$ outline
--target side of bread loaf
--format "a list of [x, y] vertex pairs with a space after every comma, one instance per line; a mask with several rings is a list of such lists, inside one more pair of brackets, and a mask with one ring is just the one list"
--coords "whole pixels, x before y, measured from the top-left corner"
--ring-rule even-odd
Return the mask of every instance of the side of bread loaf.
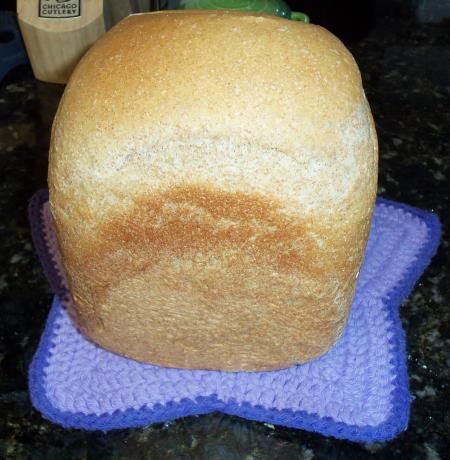
[[50, 204], [79, 325], [90, 338], [105, 348], [135, 359], [171, 367], [240, 370], [274, 369], [309, 360], [326, 352], [340, 336], [346, 323], [367, 239], [375, 197], [377, 176], [377, 143], [373, 122], [355, 61], [339, 40], [318, 26], [255, 14], [197, 11], [135, 15], [124, 20], [98, 41], [80, 62], [67, 87], [53, 126], [49, 172]]

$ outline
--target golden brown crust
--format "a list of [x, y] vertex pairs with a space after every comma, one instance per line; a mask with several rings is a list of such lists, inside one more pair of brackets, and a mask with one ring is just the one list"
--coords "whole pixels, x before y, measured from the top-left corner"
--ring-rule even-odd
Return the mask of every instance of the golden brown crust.
[[308, 360], [325, 352], [338, 339], [345, 326], [368, 234], [376, 187], [377, 147], [373, 123], [361, 86], [359, 72], [350, 54], [335, 37], [318, 27], [255, 14], [197, 12], [136, 15], [121, 22], [92, 48], [77, 68], [67, 88], [54, 124], [49, 171], [51, 208], [80, 327], [90, 338], [108, 349], [133, 358], [166, 366], [234, 370], [273, 369]]

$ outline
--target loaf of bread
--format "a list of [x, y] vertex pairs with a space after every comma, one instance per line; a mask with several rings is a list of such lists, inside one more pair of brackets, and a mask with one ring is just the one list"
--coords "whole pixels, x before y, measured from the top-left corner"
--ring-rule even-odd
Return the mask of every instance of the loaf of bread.
[[347, 321], [368, 236], [376, 192], [377, 172], [377, 141], [370, 109], [362, 88], [360, 73], [351, 55], [337, 38], [319, 26], [251, 13], [175, 11], [129, 16], [105, 35], [87, 53], [76, 68], [65, 91], [53, 126], [49, 171], [50, 206], [75, 309], [75, 319], [81, 331], [100, 346], [133, 359], [168, 367], [249, 371], [277, 369], [322, 356], [341, 336]]

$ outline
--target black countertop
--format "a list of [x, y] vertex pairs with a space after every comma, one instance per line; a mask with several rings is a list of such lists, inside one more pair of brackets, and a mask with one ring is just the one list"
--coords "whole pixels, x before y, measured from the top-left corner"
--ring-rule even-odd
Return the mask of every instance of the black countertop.
[[0, 249], [0, 299], [0, 458], [15, 459], [271, 459], [444, 459], [449, 446], [449, 392], [450, 344], [449, 247], [446, 238], [449, 223], [450, 127], [450, 24], [430, 25], [418, 24], [408, 19], [396, 20], [386, 18], [377, 22], [368, 34], [350, 47], [360, 66], [367, 95], [375, 117], [380, 145], [380, 176], [379, 193], [383, 196], [438, 213], [443, 223], [444, 237], [438, 253], [401, 311], [401, 318], [407, 335], [408, 361], [411, 391], [414, 396], [409, 429], [390, 442], [367, 445], [342, 441], [302, 431], [267, 425], [220, 414], [192, 417], [139, 429], [120, 430], [106, 434], [63, 429], [46, 421], [31, 407], [27, 387], [27, 369], [37, 345], [49, 310], [51, 294], [33, 250], [26, 214], [27, 201], [38, 188], [45, 186], [50, 123], [63, 88], [37, 82], [27, 67], [13, 71], [0, 86]]

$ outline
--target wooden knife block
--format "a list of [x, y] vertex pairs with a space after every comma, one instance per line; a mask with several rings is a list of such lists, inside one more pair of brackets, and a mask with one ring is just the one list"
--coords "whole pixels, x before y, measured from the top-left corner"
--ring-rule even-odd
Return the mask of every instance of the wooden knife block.
[[35, 77], [40, 80], [45, 82], [65, 84], [79, 60], [95, 41], [111, 26], [127, 15], [135, 12], [148, 11], [150, 7], [150, 1], [140, 0], [17, 0], [17, 12], [19, 24]]

